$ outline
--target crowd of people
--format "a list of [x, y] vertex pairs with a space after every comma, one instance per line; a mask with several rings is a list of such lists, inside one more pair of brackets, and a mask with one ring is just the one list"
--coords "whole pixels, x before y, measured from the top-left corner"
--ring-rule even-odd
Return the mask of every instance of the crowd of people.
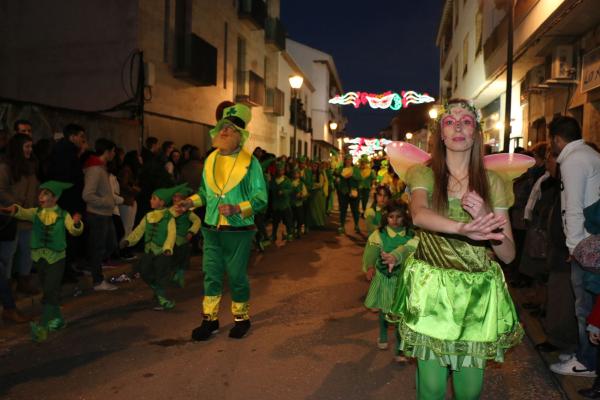
[[[26, 322], [30, 319], [17, 310], [9, 279], [16, 278], [16, 290], [31, 295], [39, 292], [32, 278], [32, 266], [37, 271], [43, 292], [43, 314], [40, 322], [32, 325], [33, 340], [43, 341], [49, 332], [65, 326], [60, 311], [60, 283], [84, 272], [91, 274], [94, 291], [114, 291], [118, 287], [106, 281], [102, 269], [116, 259], [133, 260], [137, 255], [130, 249], [139, 242], [137, 268], [154, 295], [157, 310], [167, 310], [176, 306], [166, 293], [170, 282], [183, 287], [191, 253], [203, 253], [204, 291], [202, 324], [192, 332], [193, 340], [208, 340], [219, 328], [218, 312], [223, 288], [223, 275], [227, 273], [232, 295], [231, 309], [235, 322], [229, 337], [240, 339], [250, 330], [248, 260], [251, 249], [261, 252], [270, 245], [299, 240], [311, 230], [325, 230], [336, 196], [339, 214], [338, 234], [345, 234], [349, 207], [354, 231], [361, 234], [360, 219], [364, 218], [368, 236], [362, 266], [370, 285], [364, 306], [379, 311], [379, 349], [388, 348], [388, 326], [394, 325], [396, 361], [404, 362], [408, 356], [418, 360], [417, 389], [419, 399], [443, 399], [448, 375], [451, 370], [457, 399], [475, 399], [480, 397], [487, 360], [503, 361], [504, 353], [519, 342], [524, 333], [504, 279], [503, 269], [513, 286], [541, 288], [522, 306], [543, 319], [548, 341], [537, 345], [540, 351], [564, 351], [550, 369], [557, 374], [596, 377], [600, 325], [599, 277], [580, 258], [582, 243], [600, 232], [600, 155], [592, 144], [583, 143], [580, 125], [571, 117], [557, 117], [549, 126], [549, 143], [539, 143], [528, 151], [536, 163], [513, 182], [484, 166], [484, 148], [478, 110], [465, 100], [453, 100], [443, 106], [432, 133], [432, 158], [424, 164], [395, 162], [393, 169], [389, 160], [333, 154], [328, 161], [273, 155], [258, 147], [251, 155], [244, 150], [251, 113], [246, 106], [231, 103], [222, 109], [216, 126], [210, 133], [215, 148], [203, 155], [193, 144], [180, 147], [148, 136], [141, 151], [124, 151], [108, 138], [98, 138], [90, 149], [83, 126], [67, 124], [60, 139], [32, 141], [32, 123], [20, 119], [1, 145], [0, 180], [0, 291], [5, 321]], [[583, 395], [600, 399], [600, 379]]]

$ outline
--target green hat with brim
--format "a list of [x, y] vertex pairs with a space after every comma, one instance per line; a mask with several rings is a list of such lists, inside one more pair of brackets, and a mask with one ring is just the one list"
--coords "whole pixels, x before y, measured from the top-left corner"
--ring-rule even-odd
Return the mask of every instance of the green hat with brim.
[[180, 185], [169, 188], [162, 188], [155, 190], [152, 194], [165, 202], [165, 206], [170, 206], [172, 203], [172, 198], [176, 193], [180, 193], [185, 195], [184, 193], [187, 189], [191, 190], [185, 183]]
[[343, 159], [344, 157], [344, 161], [346, 159], [352, 159], [353, 157], [351, 154], [347, 153], [345, 153]]
[[232, 125], [241, 134], [241, 147], [246, 142], [250, 135], [249, 131], [246, 128], [252, 117], [251, 109], [248, 106], [238, 103], [233, 106], [225, 108], [223, 112], [223, 118], [218, 122], [214, 128], [209, 131], [211, 138], [213, 138], [227, 125]]
[[57, 198], [59, 198], [64, 190], [67, 189], [71, 188], [73, 185], [70, 183], [58, 181], [51, 180], [46, 182], [41, 185], [40, 184], [40, 189], [45, 189], [49, 191]]

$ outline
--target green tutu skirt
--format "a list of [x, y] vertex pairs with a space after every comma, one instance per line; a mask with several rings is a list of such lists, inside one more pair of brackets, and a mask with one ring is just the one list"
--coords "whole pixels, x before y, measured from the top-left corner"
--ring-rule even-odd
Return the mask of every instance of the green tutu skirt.
[[399, 274], [394, 274], [389, 277], [377, 270], [372, 280], [364, 303], [366, 307], [380, 310], [386, 313], [390, 312], [393, 305], [399, 279]]
[[413, 255], [407, 261], [398, 282], [394, 303], [388, 315], [389, 321], [397, 323], [401, 339], [399, 347], [405, 355], [424, 360], [438, 360], [442, 366], [448, 366], [454, 370], [464, 367], [484, 368], [486, 360], [503, 361], [505, 351], [522, 341], [523, 332], [501, 270], [497, 262], [489, 261], [486, 269], [479, 271], [468, 271], [449, 268], [437, 268]]

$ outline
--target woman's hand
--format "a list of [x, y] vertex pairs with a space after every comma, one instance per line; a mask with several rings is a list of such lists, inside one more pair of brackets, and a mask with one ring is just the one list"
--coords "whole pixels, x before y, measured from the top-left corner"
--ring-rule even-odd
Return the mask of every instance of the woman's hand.
[[505, 217], [489, 213], [489, 214], [475, 218], [470, 223], [461, 223], [458, 230], [458, 233], [469, 238], [477, 241], [494, 240], [502, 241], [505, 236], [499, 229], [506, 223]]
[[469, 213], [473, 219], [484, 216], [490, 213], [491, 209], [487, 205], [478, 193], [474, 191], [471, 191], [464, 194], [461, 200], [461, 204], [463, 209]]
[[82, 217], [81, 214], [76, 212], [73, 216], [72, 218], [73, 222], [74, 225], [78, 226], [81, 222]]
[[241, 213], [241, 209], [239, 205], [226, 204], [218, 205], [219, 213], [226, 217]]

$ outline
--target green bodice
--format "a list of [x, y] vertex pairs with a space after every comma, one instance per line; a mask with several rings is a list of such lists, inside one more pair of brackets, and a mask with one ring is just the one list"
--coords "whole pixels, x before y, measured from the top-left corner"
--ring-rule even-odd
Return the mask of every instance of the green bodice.
[[44, 225], [37, 214], [42, 210], [39, 207], [33, 221], [33, 227], [31, 239], [31, 250], [48, 249], [57, 252], [63, 252], [66, 248], [65, 211], [61, 209], [57, 209], [57, 213], [58, 215], [55, 222], [49, 225]]
[[163, 213], [163, 217], [157, 222], [153, 223], [150, 222], [148, 217], [146, 215], [146, 225], [144, 234], [144, 238], [146, 245], [151, 243], [159, 247], [163, 246], [167, 238], [168, 232], [168, 224], [171, 218], [173, 218], [172, 214], [168, 210]]

